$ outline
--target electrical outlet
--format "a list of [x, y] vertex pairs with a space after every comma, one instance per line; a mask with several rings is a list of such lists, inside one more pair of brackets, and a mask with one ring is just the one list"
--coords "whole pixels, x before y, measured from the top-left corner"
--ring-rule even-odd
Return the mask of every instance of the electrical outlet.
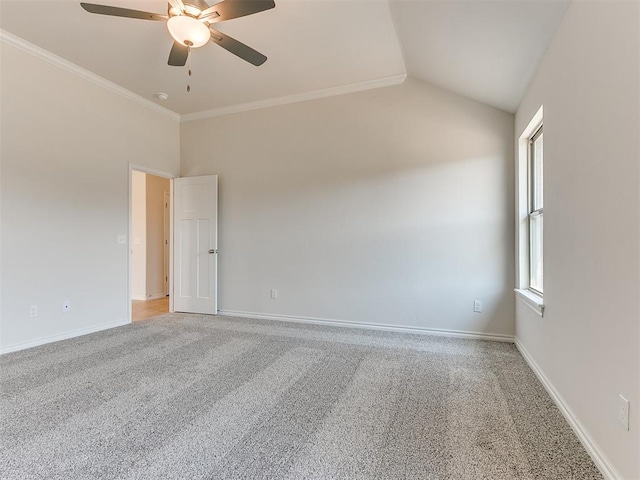
[[629, 415], [630, 405], [628, 400], [621, 394], [619, 394], [618, 401], [618, 419], [621, 425], [625, 430], [629, 431]]
[[277, 299], [278, 297], [278, 293], [277, 289], [271, 289], [271, 298], [273, 299]]
[[70, 301], [67, 300], [63, 302], [62, 307], [62, 312], [69, 312], [70, 310]]
[[482, 301], [476, 300], [474, 302], [474, 312], [479, 313], [481, 313], [483, 309]]
[[38, 315], [38, 306], [36, 305], [31, 305], [29, 311], [29, 316], [32, 317], [37, 317]]
[[128, 236], [120, 234], [122, 235], [118, 235], [117, 239], [117, 243], [120, 244], [127, 244], [127, 237]]

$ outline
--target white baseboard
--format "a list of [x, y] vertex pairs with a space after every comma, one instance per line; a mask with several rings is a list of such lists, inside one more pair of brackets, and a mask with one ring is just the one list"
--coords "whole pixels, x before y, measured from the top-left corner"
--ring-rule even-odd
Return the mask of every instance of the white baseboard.
[[158, 293], [154, 294], [150, 294], [143, 300], [152, 300], [156, 299], [165, 298], [167, 295], [164, 293]]
[[605, 455], [593, 440], [585, 428], [578, 419], [572, 410], [559, 393], [519, 340], [515, 337], [515, 344], [525, 360], [541, 382], [558, 408], [566, 419], [576, 435], [591, 457], [595, 464], [602, 474], [608, 480], [622, 480], [622, 478]]
[[147, 296], [133, 295], [131, 296], [132, 300], [141, 301], [153, 300], [158, 299], [164, 298], [168, 295], [164, 293], [157, 293], [153, 294], [148, 294]]
[[85, 335], [132, 323], [128, 320], [118, 320], [118, 321], [106, 323], [89, 327], [66, 332], [59, 334], [40, 338], [27, 342], [0, 347], [0, 355], [25, 349], [50, 343]]
[[310, 317], [297, 317], [285, 315], [225, 310], [219, 310], [218, 314], [227, 316], [300, 323], [337, 326], [341, 327], [388, 331], [451, 337], [496, 341], [514, 343], [514, 336], [509, 335], [442, 329], [395, 325], [369, 323]]

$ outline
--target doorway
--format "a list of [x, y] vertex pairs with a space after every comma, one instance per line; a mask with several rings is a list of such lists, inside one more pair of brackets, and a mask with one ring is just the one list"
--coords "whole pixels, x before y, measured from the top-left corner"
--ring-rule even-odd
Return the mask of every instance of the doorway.
[[131, 224], [130, 228], [131, 250], [131, 280], [130, 285], [131, 307], [131, 318], [133, 322], [155, 317], [169, 312], [170, 238], [171, 178], [136, 169], [131, 169]]

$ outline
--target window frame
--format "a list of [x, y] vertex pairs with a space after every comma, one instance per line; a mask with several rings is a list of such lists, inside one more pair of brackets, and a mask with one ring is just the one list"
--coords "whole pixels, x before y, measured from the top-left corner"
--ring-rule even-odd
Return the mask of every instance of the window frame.
[[[516, 165], [516, 193], [515, 197], [516, 217], [515, 231], [516, 237], [516, 250], [515, 277], [516, 283], [514, 291], [519, 302], [529, 308], [541, 317], [545, 317], [545, 306], [542, 294], [534, 289], [530, 289], [530, 245], [531, 241], [530, 234], [529, 218], [532, 190], [530, 186], [530, 157], [531, 145], [530, 140], [540, 131], [544, 121], [544, 106], [540, 105], [524, 127], [517, 138]], [[540, 190], [542, 200], [544, 201], [544, 193]]]
[[[544, 282], [541, 289], [539, 289], [533, 286], [533, 272], [535, 271], [533, 265], [534, 260], [532, 234], [532, 223], [534, 218], [539, 218], [543, 230], [543, 218], [544, 208], [543, 204], [538, 208], [536, 208], [536, 186], [538, 179], [544, 189], [543, 172], [537, 172], [535, 160], [536, 146], [536, 140], [543, 135], [543, 123], [540, 123], [528, 140], [527, 158], [527, 205], [528, 255], [528, 289], [538, 295], [543, 296]], [[542, 243], [541, 251], [542, 261], [542, 268], [544, 272], [544, 243]], [[544, 155], [542, 157], [542, 165], [544, 165]], [[541, 150], [544, 153], [544, 145]]]

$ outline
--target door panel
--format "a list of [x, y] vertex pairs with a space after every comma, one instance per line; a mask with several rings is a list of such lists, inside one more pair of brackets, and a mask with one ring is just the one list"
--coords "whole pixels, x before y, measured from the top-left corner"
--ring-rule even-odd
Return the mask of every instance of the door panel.
[[217, 176], [174, 178], [174, 223], [177, 227], [174, 231], [174, 290], [173, 307], [175, 311], [194, 313], [217, 314]]

